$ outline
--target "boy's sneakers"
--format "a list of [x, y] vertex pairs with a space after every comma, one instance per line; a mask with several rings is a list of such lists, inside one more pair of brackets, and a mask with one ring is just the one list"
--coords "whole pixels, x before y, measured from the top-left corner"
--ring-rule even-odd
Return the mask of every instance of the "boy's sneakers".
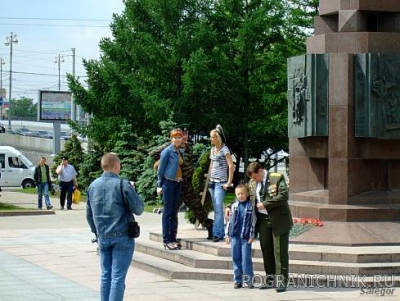
[[242, 288], [242, 283], [235, 282], [234, 285], [234, 289], [238, 289]]
[[249, 289], [254, 289], [254, 285], [251, 283], [247, 283], [248, 290]]
[[214, 236], [212, 240], [213, 242], [217, 242], [225, 240], [224, 239], [224, 237], [222, 237]]
[[51, 205], [49, 206], [47, 206], [47, 210], [49, 210], [53, 208], [53, 206]]

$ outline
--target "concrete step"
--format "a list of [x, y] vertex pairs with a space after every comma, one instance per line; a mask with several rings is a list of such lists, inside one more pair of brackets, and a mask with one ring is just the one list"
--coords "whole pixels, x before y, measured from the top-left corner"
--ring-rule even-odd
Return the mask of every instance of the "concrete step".
[[379, 222], [386, 222], [390, 221], [397, 222], [400, 218], [400, 204], [371, 204], [349, 205], [328, 204], [315, 202], [308, 202], [300, 196], [295, 194], [291, 194], [290, 206], [293, 216], [306, 216], [310, 218], [319, 219], [323, 221], [357, 222], [365, 222], [370, 221]]
[[[227, 248], [219, 243], [201, 242], [195, 242], [182, 239], [181, 241], [183, 248], [182, 250], [165, 250], [161, 242], [149, 240], [142, 240], [137, 243], [135, 251], [184, 265], [188, 267], [206, 269], [221, 269], [232, 270], [232, 261], [230, 255], [226, 256], [222, 256], [214, 250], [220, 248], [225, 250]], [[307, 260], [290, 259], [290, 271], [294, 273], [307, 274], [338, 275], [365, 275], [370, 276], [379, 274], [394, 275], [400, 275], [400, 262], [371, 262], [367, 263], [351, 262], [341, 262], [318, 260], [313, 259]], [[261, 258], [253, 257], [253, 266], [255, 271], [263, 271], [263, 264]], [[213, 252], [209, 253], [207, 251], [210, 247]], [[197, 247], [201, 244], [203, 248]]]
[[[361, 247], [352, 247], [334, 246], [318, 245], [290, 244], [289, 249], [290, 259], [295, 260], [333, 262], [356, 263], [400, 263], [400, 246], [383, 246]], [[231, 256], [230, 246], [222, 242], [215, 243], [202, 238], [180, 238], [183, 249], [187, 249], [216, 256], [229, 257]], [[261, 250], [257, 240], [253, 245], [253, 258], [262, 258]], [[149, 240], [162, 243], [162, 234], [151, 232], [149, 236]]]
[[[195, 268], [184, 265], [183, 264], [168, 260], [154, 256], [139, 252], [135, 252], [132, 264], [132, 266], [145, 270], [170, 279], [187, 279], [196, 280], [219, 281], [232, 281], [233, 277], [233, 273], [231, 270], [217, 269], [209, 269]], [[178, 252], [176, 251], [168, 251], [171, 252]]]
[[[168, 279], [194, 280], [217, 281], [224, 281], [231, 282], [233, 279], [233, 270], [214, 269], [194, 268], [172, 261], [139, 252], [135, 252], [132, 264], [133, 266], [164, 277]], [[400, 276], [355, 276], [350, 274], [346, 275], [303, 274], [299, 273], [290, 273], [289, 278], [289, 287], [320, 287], [324, 288], [331, 287], [366, 287], [370, 286], [377, 287], [400, 287]], [[265, 276], [264, 272], [255, 270], [255, 277], [252, 279], [256, 287], [265, 282]], [[170, 252], [179, 252], [177, 251], [167, 251]]]
[[[137, 243], [135, 248], [137, 252], [143, 253], [182, 264], [189, 267], [204, 269], [220, 269], [233, 270], [231, 255], [227, 256], [217, 256], [185, 248], [185, 246], [180, 250], [165, 250], [162, 243], [149, 240], [142, 240]], [[254, 270], [262, 271], [263, 267], [262, 258], [253, 258], [253, 266]]]
[[354, 263], [336, 262], [316, 261], [294, 260], [289, 259], [289, 270], [294, 273], [307, 274], [334, 275], [357, 275], [370, 276], [383, 274], [386, 275], [400, 275], [400, 262], [394, 263]]

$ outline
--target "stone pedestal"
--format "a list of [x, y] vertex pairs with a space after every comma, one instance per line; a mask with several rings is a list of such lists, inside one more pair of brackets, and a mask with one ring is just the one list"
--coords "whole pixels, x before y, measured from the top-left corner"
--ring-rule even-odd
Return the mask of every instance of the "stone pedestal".
[[[356, 115], [362, 119], [364, 113], [360, 114], [360, 103], [369, 97], [370, 90], [359, 88], [356, 94], [355, 83], [360, 77], [356, 70], [357, 54], [374, 53], [396, 53], [400, 55], [400, 1], [390, 0], [320, 0], [320, 16], [315, 19], [315, 35], [307, 40], [307, 54], [328, 54], [328, 102], [327, 135], [306, 135], [302, 136], [290, 135], [290, 201], [293, 217], [318, 218], [324, 221], [356, 222], [369, 221], [400, 221], [400, 133], [390, 134], [391, 127], [383, 126], [385, 133], [381, 138], [378, 130], [374, 129], [365, 132], [379, 133], [374, 136], [361, 137], [356, 135]], [[396, 132], [400, 127], [400, 76], [386, 75], [383, 69], [381, 79], [369, 79], [373, 90], [379, 84], [378, 80], [384, 83], [385, 91], [378, 91], [372, 100], [379, 101], [380, 96], [390, 104], [390, 109], [394, 109], [393, 118], [385, 111], [379, 116], [375, 116], [372, 110], [369, 121], [383, 117], [383, 123], [399, 118], [399, 128], [396, 121], [391, 121]], [[296, 126], [302, 126], [303, 118], [293, 121], [294, 113], [289, 110], [289, 122], [297, 122]], [[305, 116], [304, 121], [309, 118]]]

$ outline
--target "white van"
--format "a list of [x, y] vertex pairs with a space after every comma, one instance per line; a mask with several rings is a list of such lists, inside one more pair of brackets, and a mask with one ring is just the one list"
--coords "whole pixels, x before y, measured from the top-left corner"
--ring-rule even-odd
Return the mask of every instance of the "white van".
[[10, 146], [0, 146], [0, 167], [1, 174], [0, 183], [0, 187], [11, 187], [22, 186], [22, 188], [28, 188], [35, 187], [34, 177], [34, 171], [35, 167], [21, 152]]

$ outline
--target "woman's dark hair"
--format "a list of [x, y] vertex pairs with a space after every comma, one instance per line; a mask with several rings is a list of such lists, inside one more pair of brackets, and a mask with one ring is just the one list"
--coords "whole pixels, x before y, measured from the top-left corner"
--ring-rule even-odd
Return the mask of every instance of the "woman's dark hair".
[[221, 138], [222, 142], [222, 143], [226, 143], [226, 139], [223, 129], [221, 125], [217, 124], [215, 129], [218, 133]]

